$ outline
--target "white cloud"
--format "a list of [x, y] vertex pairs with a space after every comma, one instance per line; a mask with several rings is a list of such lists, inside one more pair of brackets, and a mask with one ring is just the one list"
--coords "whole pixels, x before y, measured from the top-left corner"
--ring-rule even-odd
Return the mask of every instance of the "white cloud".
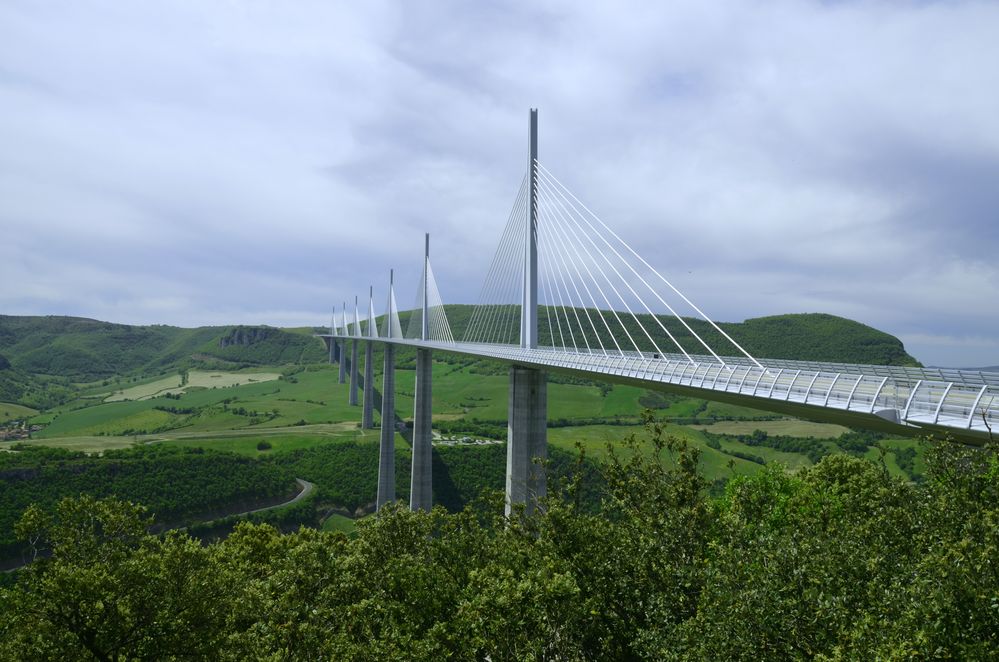
[[10, 1], [0, 9], [0, 309], [9, 313], [71, 313], [132, 322], [323, 324], [331, 304], [375, 284], [380, 303], [388, 268], [396, 267], [399, 301], [408, 306], [425, 230], [433, 233], [433, 257], [443, 296], [452, 301], [474, 301], [526, 164], [526, 110], [540, 107], [542, 160], [598, 213], [714, 316], [727, 320], [780, 312], [822, 311], [845, 315], [917, 341], [924, 362], [999, 363], [993, 345], [965, 344], [958, 349], [932, 338], [990, 337], [999, 324], [996, 305], [999, 194], [993, 192], [999, 156], [999, 7], [985, 2], [928, 3], [700, 2], [664, 3], [358, 3], [167, 0], [141, 3]]

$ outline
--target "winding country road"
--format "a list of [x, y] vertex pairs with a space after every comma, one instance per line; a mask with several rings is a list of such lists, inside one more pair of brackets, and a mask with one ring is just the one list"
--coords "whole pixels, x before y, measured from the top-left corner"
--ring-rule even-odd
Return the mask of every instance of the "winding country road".
[[228, 515], [225, 517], [237, 517], [279, 508], [293, 504], [305, 498], [312, 492], [315, 487], [314, 483], [298, 478], [294, 479], [302, 488], [298, 494], [290, 500], [285, 502], [253, 510]]

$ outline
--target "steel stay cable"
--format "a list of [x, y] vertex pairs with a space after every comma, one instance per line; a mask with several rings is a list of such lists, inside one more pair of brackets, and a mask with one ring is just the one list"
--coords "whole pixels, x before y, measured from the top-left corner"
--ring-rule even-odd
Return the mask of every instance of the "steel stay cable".
[[[656, 316], [632, 287], [617, 269], [609, 258], [601, 253], [596, 243], [592, 238], [588, 236], [584, 229], [578, 222], [574, 220], [570, 213], [569, 217], [577, 226], [594, 248], [603, 258], [632, 294], [642, 305], [655, 321], [657, 320]], [[648, 331], [627, 304], [615, 287], [615, 292], [621, 300], [635, 321], [649, 340], [656, 351], [661, 355], [665, 354], [651, 336]], [[660, 325], [670, 338], [680, 349], [682, 353], [683, 349], [668, 330], [667, 331], [660, 321]], [[545, 190], [547, 195], [553, 195], [545, 189], [550, 186], [547, 182], [543, 182], [542, 190]]]
[[[757, 360], [723, 330], [669, 281], [655, 269], [639, 254], [610, 228], [566, 187], [546, 168], [538, 161], [539, 168], [544, 170], [542, 172], [570, 196], [595, 220], [623, 246], [637, 258], [673, 291], [679, 296], [707, 322], [758, 367], [765, 368]], [[680, 316], [676, 315], [684, 325], [712, 354], [718, 361], [724, 363], [720, 357], [684, 322]], [[649, 284], [645, 283], [663, 304], [668, 306]], [[644, 281], [634, 268], [629, 265], [632, 271]]]
[[[593, 307], [603, 324], [615, 346], [618, 352], [623, 356], [623, 352], [601, 311], [586, 282], [579, 270], [577, 264], [581, 263], [589, 276], [591, 281], [593, 281], [608, 307], [611, 307], [607, 299], [598, 283], [596, 283], [587, 265], [581, 258], [578, 251], [570, 242], [566, 242], [573, 250], [576, 256], [577, 260], [571, 262], [584, 289], [590, 297]], [[558, 235], [561, 226], [556, 223], [554, 226]], [[569, 238], [566, 235], [565, 239]]]
[[504, 288], [508, 287], [510, 262], [508, 256], [512, 248], [515, 244], [521, 223], [520, 202], [523, 198], [524, 191], [523, 188], [518, 198], [518, 202], [512, 210], [502, 244], [497, 252], [497, 261], [491, 277], [493, 282], [490, 291], [490, 308], [485, 319], [486, 323], [482, 339], [486, 343], [493, 342], [493, 330], [497, 324], [497, 317], [502, 317], [502, 308], [495, 302], [502, 299], [504, 295]]
[[520, 187], [503, 232], [480, 295], [480, 304], [484, 305], [484, 310], [476, 309], [478, 316], [475, 322], [475, 334], [481, 334], [479, 340], [484, 340], [488, 325], [487, 320], [494, 311], [490, 304], [494, 291], [498, 285], [497, 271], [505, 266], [503, 262], [503, 255], [510, 235], [513, 230], [513, 224], [519, 208], [519, 204], [524, 195], [526, 180], [526, 174], [522, 179]]
[[[700, 337], [677, 312], [671, 305], [662, 298], [659, 294], [617, 251], [589, 222], [579, 211], [575, 210], [577, 215], [584, 220], [593, 231], [615, 254], [632, 272], [687, 330], [711, 352], [715, 359], [724, 365], [725, 363]], [[689, 362], [695, 362], [682, 345], [665, 326], [656, 314], [651, 312], [652, 311], [646, 306], [659, 326], [667, 335]], [[560, 191], [559, 196], [571, 204]], [[641, 297], [637, 298], [645, 305]], [[550, 187], [552, 185], [546, 182]]]
[[[556, 279], [560, 274], [556, 269], [555, 261], [547, 258], [544, 263], [549, 266], [546, 271], [552, 281], [566, 321], [566, 327], [568, 331], [575, 351], [578, 353], [579, 349], [576, 343], [575, 337], [562, 294], [562, 290], [558, 287], [558, 283]], [[556, 317], [558, 314], [558, 309], [556, 306]], [[568, 291], [565, 298], [569, 298]], [[577, 323], [580, 323], [576, 314]], [[564, 345], [564, 337], [563, 339], [563, 347]], [[554, 246], [552, 250], [554, 253]]]
[[[602, 342], [577, 286], [575, 281], [571, 276], [564, 255], [556, 249], [555, 253], [562, 264], [562, 271], [559, 272], [564, 284], [565, 276], [569, 276], [569, 281], [578, 298], [582, 310], [590, 325], [597, 343], [600, 347], [601, 352], [606, 356], [607, 351]], [[587, 349], [592, 353], [593, 348], [589, 346], [589, 342], [586, 336], [585, 330], [579, 318], [576, 306], [574, 304], [573, 312], [579, 324], [580, 331]], [[543, 230], [548, 232], [550, 238], [552, 232], [549, 228], [550, 223], [543, 223]], [[550, 221], [550, 217], [545, 210], [539, 210], [540, 214], [546, 219]], [[569, 302], [574, 303], [571, 297]], [[566, 290], [568, 294], [568, 286]]]
[[507, 268], [505, 255], [508, 248], [511, 235], [515, 233], [515, 223], [518, 219], [521, 203], [526, 193], [526, 174], [522, 179], [521, 185], [499, 243], [480, 295], [480, 302], [486, 308], [479, 315], [476, 321], [475, 331], [481, 341], [488, 342], [488, 335], [492, 319], [496, 312], [492, 302], [496, 289], [501, 286], [500, 270]]
[[[603, 270], [599, 263], [590, 252], [586, 246], [580, 242], [579, 237], [571, 225], [567, 225], [575, 240], [579, 242], [587, 256], [593, 263], [596, 268], [638, 325], [646, 335], [657, 351], [661, 352], [655, 343], [633, 313], [625, 300]], [[640, 353], [640, 349], [632, 336], [620, 318], [614, 306], [612, 306], [597, 282], [594, 282], [614, 316], [632, 344], [635, 351]], [[564, 212], [564, 206], [559, 205], [559, 208]], [[548, 196], [542, 188], [542, 195]], [[558, 204], [556, 200], [551, 202]], [[563, 218], [563, 220], [571, 220], [571, 218], [567, 219]], [[563, 212], [559, 212], [561, 217]]]
[[[553, 289], [551, 281], [551, 261], [546, 258], [542, 263], [542, 281], [544, 285], [549, 304], [545, 309], [553, 308], [563, 351], [567, 351], [561, 322], [558, 312], [558, 306], [554, 296], [552, 294]], [[554, 329], [552, 329], [553, 345], [554, 347]], [[546, 249], [545, 254], [548, 254]], [[549, 325], [551, 325], [550, 318]]]

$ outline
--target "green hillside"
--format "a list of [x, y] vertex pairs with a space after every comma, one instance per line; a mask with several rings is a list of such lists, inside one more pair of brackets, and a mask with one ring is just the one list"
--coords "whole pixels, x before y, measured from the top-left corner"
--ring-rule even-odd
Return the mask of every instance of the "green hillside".
[[264, 326], [202, 327], [190, 329], [163, 325], [133, 326], [65, 316], [26, 317], [0, 316], [0, 400], [47, 406], [59, 400], [44, 393], [46, 381], [38, 376], [58, 377], [67, 382], [92, 382], [125, 375], [153, 374], [183, 367], [202, 366], [238, 367], [318, 362], [326, 356], [321, 344], [308, 335]]
[[[327, 354], [322, 344], [311, 337], [309, 329], [281, 329], [265, 326], [240, 326], [183, 328], [164, 325], [132, 326], [64, 316], [24, 317], [0, 315], [0, 400], [47, 409], [67, 401], [75, 383], [101, 381], [116, 377], [158, 374], [191, 367], [224, 369], [325, 362]], [[897, 338], [857, 322], [826, 314], [792, 314], [752, 319], [739, 323], [719, 323], [720, 327], [756, 357], [895, 365], [919, 365]], [[720, 353], [731, 354], [736, 350], [705, 322], [687, 318], [688, 326]], [[455, 338], [463, 338], [476, 306], [454, 305], [445, 307]], [[662, 323], [690, 352], [697, 352], [698, 342], [678, 320], [662, 318]], [[637, 317], [648, 330], [659, 329], [652, 338], [663, 351], [669, 351], [670, 341], [649, 314]], [[632, 319], [622, 317], [642, 350], [655, 349]], [[539, 322], [542, 341], [552, 336], [544, 309]], [[398, 358], [400, 367], [408, 366], [413, 352], [402, 350]], [[410, 312], [400, 315], [404, 330], [408, 326]], [[609, 336], [600, 339], [610, 346]]]
[[[801, 313], [754, 318], [739, 322], [722, 322], [717, 325], [755, 357], [882, 365], [919, 366], [919, 362], [906, 352], [902, 342], [896, 337], [855, 321], [832, 315], [817, 313]], [[684, 318], [688, 326], [709, 345], [724, 356], [734, 354], [738, 351], [708, 323], [700, 319]], [[454, 337], [459, 340], [464, 337], [476, 307], [468, 305], [449, 305], [444, 307]], [[704, 348], [679, 321], [672, 317], [658, 316], [662, 324], [690, 353], [707, 353]], [[665, 352], [678, 351], [650, 314], [636, 316], [658, 346]], [[621, 320], [642, 351], [653, 351], [652, 345], [631, 316], [621, 315]], [[541, 308], [539, 315], [539, 339], [542, 344], [551, 344], [552, 334], [549, 318], [554, 318], [554, 309]], [[609, 333], [597, 323], [599, 341], [609, 347], [614, 347]], [[509, 324], [507, 342], [519, 343], [519, 325]], [[410, 311], [399, 314], [403, 330], [407, 328]], [[585, 319], [584, 309], [576, 309], [579, 319]], [[590, 345], [596, 347], [597, 336], [591, 335]], [[383, 328], [380, 317], [378, 327]]]

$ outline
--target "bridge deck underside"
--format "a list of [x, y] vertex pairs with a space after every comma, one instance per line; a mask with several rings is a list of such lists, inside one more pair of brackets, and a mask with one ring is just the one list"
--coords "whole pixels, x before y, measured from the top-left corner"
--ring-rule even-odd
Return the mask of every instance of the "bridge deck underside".
[[708, 399], [717, 399], [765, 410], [771, 410], [807, 418], [852, 424], [914, 435], [935, 432], [946, 433], [961, 441], [981, 443], [993, 429], [999, 432], [999, 374], [952, 371], [946, 374], [962, 381], [946, 381], [941, 371], [894, 367], [770, 360], [762, 368], [743, 359], [725, 358], [725, 364], [703, 357], [695, 357], [693, 362], [680, 355], [659, 355], [648, 353], [627, 353], [620, 355], [566, 352], [549, 348], [527, 349], [509, 345], [466, 343], [442, 343], [375, 337], [376, 341], [434, 349], [642, 386], [646, 388], [680, 391]]

